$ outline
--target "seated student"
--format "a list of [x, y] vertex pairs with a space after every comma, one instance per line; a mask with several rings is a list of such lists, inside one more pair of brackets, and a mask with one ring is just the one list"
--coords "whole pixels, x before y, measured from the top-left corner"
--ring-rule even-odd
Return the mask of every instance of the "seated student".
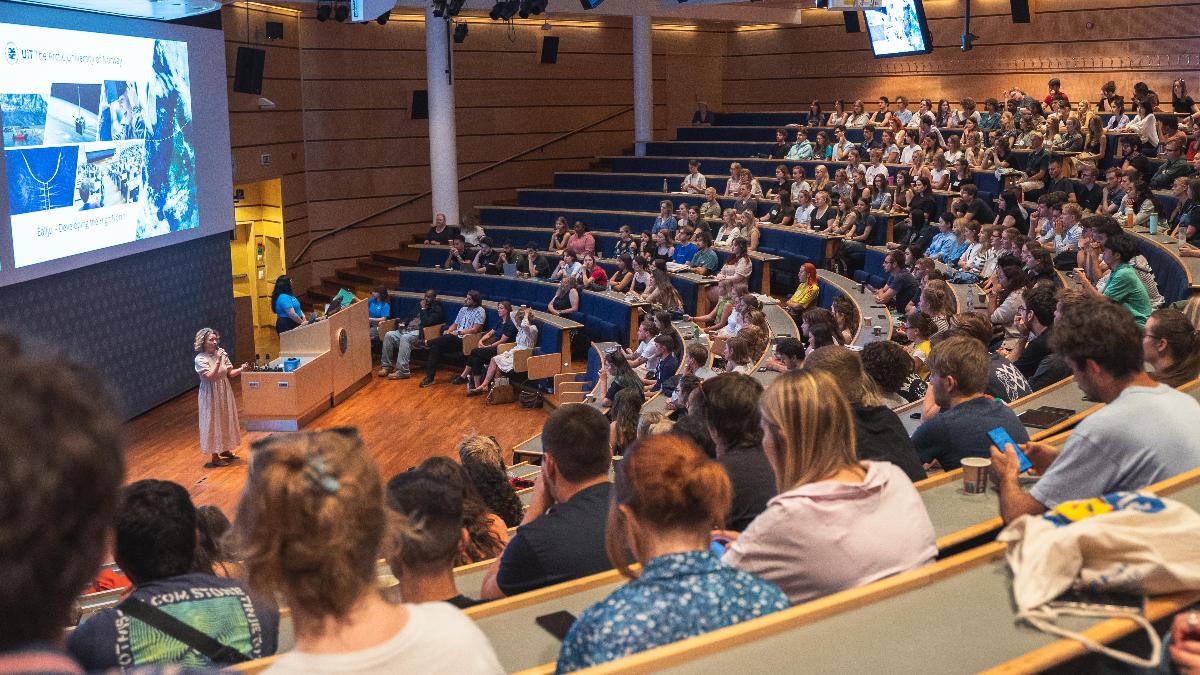
[[820, 289], [817, 270], [814, 264], [809, 261], [799, 266], [798, 279], [798, 284], [794, 293], [785, 303], [785, 308], [794, 315], [799, 315], [811, 308], [815, 305], [820, 293]]
[[1057, 290], [1052, 283], [1040, 282], [1025, 292], [1023, 298], [1023, 306], [1018, 308], [1014, 323], [1020, 335], [1013, 349], [1005, 355], [1028, 381], [1031, 390], [1036, 391], [1070, 376], [1070, 370], [1050, 348], [1050, 341], [1057, 303]]
[[[605, 545], [611, 562], [631, 581], [580, 614], [563, 642], [556, 667], [559, 673], [582, 669], [788, 608], [787, 598], [776, 586], [725, 565], [709, 547], [709, 533], [714, 523], [722, 523], [732, 499], [730, 482], [721, 467], [679, 436], [661, 435], [639, 440], [617, 466]], [[628, 550], [643, 567], [638, 573], [630, 569]]]
[[462, 270], [471, 266], [472, 259], [467, 251], [466, 239], [462, 234], [458, 234], [451, 237], [448, 255], [443, 267], [449, 270]]
[[660, 335], [654, 338], [654, 343], [657, 353], [657, 363], [654, 372], [654, 381], [649, 391], [656, 392], [662, 390], [664, 383], [670, 378], [674, 377], [680, 365], [680, 361], [673, 353], [674, 341], [670, 336]]
[[914, 303], [920, 293], [920, 287], [914, 276], [901, 265], [902, 255], [899, 251], [890, 251], [884, 256], [883, 269], [888, 275], [885, 287], [875, 292], [874, 297], [878, 303], [892, 306], [897, 312], [905, 312], [910, 304]]
[[442, 212], [435, 215], [434, 222], [430, 228], [423, 243], [428, 244], [436, 244], [447, 245], [458, 233], [458, 229], [447, 225], [446, 215]]
[[549, 277], [550, 281], [556, 281], [560, 280], [564, 277], [572, 277], [578, 280], [581, 279], [581, 273], [583, 268], [582, 263], [578, 261], [576, 254], [569, 250], [563, 252], [561, 260]]
[[549, 263], [545, 256], [539, 252], [533, 244], [529, 244], [526, 248], [525, 254], [519, 257], [516, 263], [518, 273], [524, 277], [543, 278], [549, 277], [550, 269]]
[[1024, 514], [1039, 514], [1066, 501], [1089, 498], [1115, 491], [1136, 490], [1200, 466], [1200, 402], [1162, 383], [1155, 383], [1144, 370], [1143, 350], [1139, 346], [1141, 332], [1130, 314], [1112, 303], [1091, 299], [1065, 306], [1055, 325], [1052, 348], [1068, 363], [1081, 390], [1092, 400], [1107, 404], [1080, 421], [1060, 450], [1046, 443], [1027, 442], [1022, 449], [1042, 477], [1027, 494], [1018, 483], [1018, 463], [1012, 449], [992, 449], [993, 472], [999, 479], [1001, 514], [1006, 523]]
[[1177, 388], [1200, 376], [1200, 333], [1182, 312], [1173, 308], [1155, 310], [1146, 322], [1142, 342], [1144, 358], [1154, 369], [1151, 376], [1154, 380]]
[[499, 252], [493, 248], [493, 243], [490, 237], [482, 237], [479, 242], [479, 248], [470, 265], [477, 273], [498, 275], [503, 272]]
[[716, 446], [716, 458], [729, 476], [733, 487], [732, 505], [725, 521], [726, 527], [735, 531], [741, 531], [766, 508], [767, 502], [777, 493], [770, 465], [763, 451], [758, 399], [762, 392], [762, 386], [750, 376], [734, 373], [723, 373], [708, 381], [696, 391], [696, 406], [689, 405], [689, 411], [703, 419]]
[[896, 414], [883, 404], [876, 393], [874, 384], [865, 373], [859, 355], [845, 348], [838, 346], [826, 346], [813, 351], [804, 362], [805, 369], [825, 372], [832, 376], [853, 410], [857, 459], [890, 462], [898, 467], [914, 482], [926, 478], [926, 473], [905, 428]]
[[172, 625], [159, 623], [164, 612], [249, 659], [272, 655], [276, 648], [279, 617], [277, 607], [263, 599], [271, 596], [251, 594], [241, 582], [194, 571], [197, 536], [196, 510], [185, 488], [173, 482], [142, 479], [126, 487], [115, 519], [116, 562], [135, 584], [131, 594], [116, 607], [104, 609], [91, 616], [70, 635], [66, 646], [87, 671], [172, 663], [183, 667], [208, 668], [236, 662], [209, 651], [174, 630]]
[[368, 301], [369, 319], [369, 325], [372, 342], [381, 341], [383, 337], [379, 335], [378, 330], [380, 322], [389, 318], [391, 309], [388, 289], [381, 285], [374, 288]]
[[444, 601], [463, 610], [480, 602], [461, 594], [455, 586], [454, 561], [469, 536], [463, 525], [463, 502], [453, 487], [420, 470], [398, 473], [388, 482], [386, 500], [389, 507], [404, 518], [403, 525], [396, 528], [395, 541], [388, 548], [387, 563], [398, 582], [397, 589], [400, 597], [404, 602], [419, 603]]
[[1096, 298], [1106, 298], [1122, 306], [1132, 315], [1139, 326], [1144, 325], [1150, 313], [1153, 309], [1146, 289], [1129, 263], [1135, 257], [1139, 254], [1139, 246], [1133, 235], [1123, 232], [1105, 238], [1101, 255], [1101, 260], [1110, 272], [1102, 293], [1088, 280], [1085, 274], [1076, 273], [1076, 279], [1081, 287]]
[[739, 329], [738, 333], [727, 340], [725, 344], [725, 372], [730, 373], [751, 374], [755, 369], [755, 357], [751, 342], [742, 332], [751, 327], [747, 325]]
[[[119, 407], [95, 373], [67, 360], [34, 358], [24, 353], [11, 334], [0, 333], [0, 401], [0, 428], [5, 429], [0, 444], [0, 483], [5, 521], [0, 552], [0, 616], [5, 617], [0, 635], [0, 672], [82, 673], [82, 669], [61, 647], [64, 628], [68, 625], [73, 601], [98, 572], [121, 491], [123, 461]], [[114, 652], [115, 640], [106, 646]]]
[[788, 337], [775, 344], [775, 353], [763, 365], [768, 369], [775, 372], [787, 372], [798, 369], [804, 366], [806, 352], [804, 344], [796, 338]]
[[671, 256], [671, 261], [681, 265], [687, 265], [691, 260], [693, 255], [699, 250], [699, 246], [693, 241], [694, 230], [687, 226], [681, 226], [674, 233], [674, 244]]
[[1048, 168], [1049, 174], [1043, 194], [1062, 193], [1069, 195], [1074, 194], [1075, 187], [1075, 183], [1064, 171], [1064, 165], [1065, 159], [1059, 156], [1055, 156], [1049, 159]]
[[505, 527], [516, 527], [523, 517], [524, 508], [508, 478], [501, 448], [494, 438], [477, 434], [465, 436], [458, 444], [458, 453], [462, 473], [478, 495], [488, 513], [493, 514], [502, 521]]
[[654, 372], [657, 367], [659, 356], [654, 340], [658, 336], [659, 331], [655, 323], [651, 321], [640, 321], [636, 335], [640, 344], [636, 350], [625, 349], [624, 352], [630, 367], [635, 368], [644, 364], [646, 372]]
[[595, 253], [597, 249], [596, 240], [594, 236], [588, 231], [585, 221], [578, 220], [574, 223], [571, 235], [568, 237], [565, 249], [575, 253], [576, 258], [582, 258], [587, 252]]
[[713, 276], [722, 266], [716, 253], [712, 248], [712, 236], [708, 231], [702, 230], [695, 233], [692, 244], [697, 248], [687, 263], [691, 272], [704, 276]]
[[384, 598], [377, 586], [376, 563], [388, 520], [380, 478], [356, 431], [344, 429], [271, 436], [255, 443], [252, 465], [236, 518], [237, 538], [254, 591], [278, 600], [292, 611], [295, 636], [295, 649], [282, 655], [272, 667], [279, 672], [412, 672], [433, 668], [448, 672], [499, 672], [501, 668], [489, 643], [477, 626], [450, 604], [440, 602], [393, 604]]
[[762, 513], [729, 547], [722, 561], [779, 586], [795, 604], [867, 583], [932, 562], [937, 554], [934, 531], [919, 494], [901, 470], [888, 462], [860, 461], [854, 455], [854, 426], [852, 409], [829, 374], [802, 369], [782, 376], [765, 391], [760, 404], [765, 448], [779, 493]]
[[[418, 315], [404, 324], [398, 325], [396, 330], [390, 331], [384, 335], [381, 356], [381, 367], [377, 376], [395, 380], [406, 379], [410, 376], [409, 364], [412, 348], [423, 340], [422, 331], [426, 328], [443, 324], [445, 320], [444, 310], [437, 298], [437, 292], [431, 288], [425, 292], [419, 303]], [[395, 350], [395, 357], [391, 356]]]
[[1012, 410], [985, 393], [989, 370], [989, 359], [986, 349], [975, 338], [959, 335], [944, 340], [934, 346], [929, 356], [930, 384], [933, 400], [940, 409], [935, 416], [924, 420], [912, 436], [915, 449], [926, 466], [936, 460], [946, 471], [958, 468], [965, 457], [987, 457], [991, 442], [986, 432], [996, 427], [1003, 427], [1020, 443], [1029, 440], [1025, 428]]
[[543, 464], [534, 491], [534, 496], [521, 525], [483, 581], [481, 596], [490, 599], [523, 592], [601, 572], [611, 568], [604, 547], [605, 525], [610, 497], [608, 474], [612, 459], [609, 443], [609, 423], [602, 412], [587, 404], [566, 404], [551, 413], [542, 430]]
[[454, 561], [455, 566], [466, 565], [492, 559], [499, 555], [508, 541], [507, 525], [500, 515], [491, 511], [477, 491], [462, 465], [446, 456], [434, 456], [426, 459], [417, 468], [441, 482], [453, 487], [460, 496], [464, 509], [463, 527], [468, 531], [468, 537]]
[[861, 352], [861, 360], [864, 371], [873, 381], [878, 391], [880, 404], [892, 409], [899, 408], [915, 400], [907, 398], [901, 393], [914, 374], [913, 360], [903, 347], [889, 340], [882, 340], [867, 344]]
[[461, 352], [462, 344], [462, 336], [480, 332], [485, 322], [486, 313], [482, 305], [482, 297], [478, 290], [469, 290], [466, 295], [464, 305], [460, 309], [453, 324], [446, 329], [441, 336], [428, 343], [430, 348], [425, 367], [427, 373], [419, 386], [423, 388], [432, 385], [443, 353]]
[[702, 194], [706, 192], [707, 187], [706, 178], [704, 174], [700, 172], [700, 161], [695, 159], [688, 160], [688, 173], [682, 180], [680, 186], [680, 192], [691, 194]]
[[[1017, 367], [1000, 352], [989, 353], [989, 370], [988, 381], [984, 394], [1008, 403], [1030, 394], [1032, 390], [1029, 383]], [[982, 311], [972, 311], [953, 315], [950, 320], [951, 329], [931, 339], [931, 344], [955, 335], [963, 335], [973, 338], [986, 347], [993, 339], [993, 325]], [[1065, 378], [1069, 373], [1061, 374], [1062, 370], [1057, 367], [1043, 376], [1053, 383]]]
[[513, 316], [511, 301], [504, 300], [497, 303], [496, 318], [491, 328], [481, 336], [478, 346], [468, 355], [467, 362], [462, 372], [450, 381], [452, 385], [468, 384], [470, 389], [478, 388], [491, 360], [497, 355], [499, 346], [515, 341], [519, 330]]

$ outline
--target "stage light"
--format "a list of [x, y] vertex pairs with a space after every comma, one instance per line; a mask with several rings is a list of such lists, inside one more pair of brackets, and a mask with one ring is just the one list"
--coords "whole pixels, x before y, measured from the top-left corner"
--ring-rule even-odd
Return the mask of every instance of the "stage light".
[[328, 0], [319, 0], [316, 11], [316, 17], [318, 21], [323, 22], [327, 21], [330, 17], [332, 13], [332, 3]]
[[532, 15], [536, 16], [541, 14], [547, 9], [548, 0], [520, 0], [520, 5], [519, 16], [524, 19]]
[[449, 0], [446, 4], [446, 16], [451, 17], [457, 16], [460, 12], [464, 3], [464, 0]]
[[338, 0], [334, 12], [334, 19], [338, 22], [344, 22], [350, 17], [350, 5], [348, 0]]
[[378, 17], [377, 16], [376, 22], [381, 25], [386, 25], [390, 18], [390, 11], [386, 11]]
[[432, 14], [436, 17], [443, 17], [446, 12], [446, 0], [432, 0]]
[[468, 34], [468, 25], [464, 22], [456, 24], [453, 34], [454, 43], [459, 44], [464, 42]]
[[518, 13], [521, 4], [521, 0], [498, 0], [489, 13], [489, 18], [496, 20], [510, 21]]

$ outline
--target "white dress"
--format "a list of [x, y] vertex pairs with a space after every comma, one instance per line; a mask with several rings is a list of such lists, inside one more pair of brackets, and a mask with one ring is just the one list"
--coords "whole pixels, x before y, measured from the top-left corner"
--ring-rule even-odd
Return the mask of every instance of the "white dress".
[[526, 321], [519, 327], [514, 349], [498, 354], [493, 357], [498, 369], [502, 372], [508, 373], [513, 370], [514, 350], [532, 349], [537, 345], [538, 331], [538, 327]]
[[212, 381], [202, 376], [213, 367], [215, 356], [203, 352], [196, 355], [194, 362], [197, 373], [201, 376], [198, 397], [200, 447], [202, 454], [207, 455], [233, 451], [240, 444], [241, 432], [233, 389], [227, 374], [234, 367], [227, 356], [222, 358], [217, 378]]

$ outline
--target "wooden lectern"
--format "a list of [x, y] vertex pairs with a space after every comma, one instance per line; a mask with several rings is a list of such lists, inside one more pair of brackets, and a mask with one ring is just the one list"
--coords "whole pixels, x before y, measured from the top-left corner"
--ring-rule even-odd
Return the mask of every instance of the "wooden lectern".
[[367, 301], [360, 300], [320, 321], [295, 328], [280, 335], [280, 356], [269, 365], [280, 367], [287, 358], [300, 358], [299, 368], [291, 372], [246, 371], [241, 377], [243, 400], [243, 419], [246, 429], [252, 431], [296, 431], [327, 409], [341, 402], [369, 381], [372, 363]]

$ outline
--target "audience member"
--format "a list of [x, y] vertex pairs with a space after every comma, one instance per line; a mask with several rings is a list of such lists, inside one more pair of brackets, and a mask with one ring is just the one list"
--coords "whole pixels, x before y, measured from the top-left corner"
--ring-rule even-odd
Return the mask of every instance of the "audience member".
[[[776, 586], [725, 565], [709, 548], [709, 533], [714, 523], [723, 522], [732, 500], [732, 488], [724, 470], [680, 437], [662, 435], [639, 440], [618, 465], [606, 533], [606, 549], [611, 563], [631, 581], [583, 612], [573, 625], [560, 650], [557, 672], [571, 672], [788, 608], [788, 599]], [[643, 568], [634, 572], [628, 552]]]
[[[194, 571], [197, 537], [196, 510], [186, 490], [174, 482], [144, 479], [125, 487], [114, 525], [116, 563], [134, 584], [132, 592], [116, 607], [103, 609], [86, 619], [68, 638], [68, 649], [88, 671], [166, 664], [208, 669], [274, 654], [276, 648], [279, 617], [277, 608], [262, 599], [270, 595], [253, 595], [240, 582]], [[191, 635], [193, 629], [220, 644], [212, 645]], [[180, 621], [192, 630], [177, 626]]]
[[236, 554], [230, 548], [228, 535], [232, 528], [232, 523], [219, 507], [211, 505], [196, 507], [197, 527], [197, 542], [193, 566], [193, 571], [205, 573], [227, 578], [237, 578], [241, 573]]
[[744, 530], [754, 518], [766, 508], [767, 501], [776, 494], [773, 476], [763, 449], [758, 400], [763, 388], [757, 381], [747, 375], [736, 373], [725, 373], [704, 382], [694, 394], [697, 398], [695, 407], [689, 405], [689, 413], [703, 419], [716, 447], [716, 458], [729, 476], [733, 487], [732, 505], [728, 516], [724, 519], [727, 527], [736, 531]]
[[859, 355], [845, 348], [837, 346], [826, 346], [813, 351], [804, 362], [805, 369], [827, 372], [832, 377], [851, 406], [854, 418], [855, 440], [858, 459], [889, 462], [897, 466], [914, 482], [926, 478], [926, 473], [903, 424], [894, 412], [882, 404], [873, 381], [865, 374]]
[[928, 465], [936, 460], [944, 470], [958, 469], [964, 457], [987, 457], [991, 443], [987, 433], [997, 427], [1003, 427], [1017, 442], [1027, 442], [1028, 435], [1023, 425], [1010, 408], [985, 393], [989, 370], [987, 350], [974, 337], [954, 336], [942, 341], [932, 349], [929, 360], [930, 378], [930, 392], [939, 410], [936, 415], [926, 418], [913, 434], [913, 444], [922, 461]]
[[292, 611], [295, 649], [282, 655], [272, 667], [280, 672], [501, 672], [501, 668], [489, 642], [476, 625], [448, 603], [394, 604], [385, 600], [377, 586], [376, 564], [385, 534], [385, 502], [379, 475], [355, 430], [345, 429], [271, 436], [254, 444], [255, 451], [235, 522], [250, 586], [265, 597], [276, 597]]
[[1147, 290], [1138, 277], [1130, 263], [1140, 253], [1137, 241], [1132, 234], [1122, 232], [1112, 236], [1108, 236], [1104, 239], [1101, 260], [1110, 271], [1102, 292], [1087, 279], [1086, 274], [1076, 273], [1076, 279], [1080, 286], [1097, 298], [1106, 298], [1118, 304], [1129, 312], [1139, 326], [1143, 326], [1153, 309]]
[[623, 455], [628, 447], [636, 440], [643, 402], [643, 398], [633, 389], [623, 389], [616, 394], [609, 412], [611, 420], [609, 433], [611, 451], [615, 458]]
[[456, 586], [453, 570], [455, 561], [465, 546], [469, 536], [463, 525], [463, 503], [457, 490], [451, 485], [441, 481], [424, 471], [414, 470], [397, 474], [387, 483], [386, 504], [404, 519], [395, 529], [394, 540], [386, 548], [388, 565], [398, 582], [397, 588], [401, 600], [412, 603], [438, 602], [443, 601], [463, 610], [480, 602], [460, 593]]
[[1070, 368], [1049, 348], [1057, 302], [1057, 291], [1052, 283], [1039, 283], [1024, 293], [1022, 306], [1018, 308], [1014, 323], [1020, 335], [1013, 349], [1005, 355], [1027, 380], [1031, 390], [1036, 391], [1070, 376]]
[[799, 339], [792, 337], [787, 337], [778, 342], [775, 346], [775, 354], [764, 363], [767, 369], [777, 372], [786, 372], [803, 367], [806, 353], [804, 345]]
[[1200, 402], [1162, 383], [1155, 383], [1145, 371], [1140, 329], [1130, 314], [1112, 303], [1090, 299], [1065, 306], [1056, 323], [1050, 346], [1070, 365], [1076, 383], [1089, 399], [1107, 404], [1083, 419], [1074, 429], [1061, 449], [1040, 441], [1024, 444], [1024, 452], [1041, 477], [1028, 494], [1019, 485], [1017, 460], [1011, 449], [992, 449], [993, 470], [999, 481], [1002, 518], [1008, 523], [1022, 514], [1039, 514], [1066, 501], [1096, 497], [1114, 491], [1135, 490], [1200, 466]]
[[490, 511], [462, 466], [451, 458], [440, 456], [426, 458], [417, 468], [438, 480], [455, 488], [463, 504], [463, 527], [468, 531], [468, 538], [455, 561], [455, 565], [466, 565], [496, 558], [508, 541], [507, 527], [503, 519], [497, 514]]
[[486, 313], [482, 305], [482, 297], [479, 291], [471, 290], [466, 294], [465, 303], [459, 311], [453, 324], [448, 327], [441, 336], [429, 342], [429, 351], [425, 368], [427, 374], [420, 384], [422, 388], [432, 385], [443, 353], [454, 353], [462, 350], [462, 336], [480, 332], [485, 322]]
[[458, 234], [458, 229], [447, 225], [446, 215], [442, 212], [435, 215], [434, 223], [431, 226], [424, 241], [425, 244], [449, 245], [451, 239]]
[[920, 291], [919, 284], [910, 272], [903, 268], [901, 254], [896, 251], [890, 251], [884, 256], [883, 270], [889, 275], [885, 287], [877, 291], [874, 296], [877, 302], [881, 304], [890, 305], [898, 312], [907, 311], [908, 305], [915, 302]]
[[123, 466], [118, 406], [93, 372], [62, 359], [43, 359], [23, 354], [16, 340], [0, 332], [0, 453], [0, 516], [4, 524], [0, 529], [0, 616], [5, 617], [0, 635], [0, 672], [80, 673], [80, 667], [59, 647], [75, 596], [95, 577], [105, 551], [108, 528], [120, 501]]
[[934, 531], [919, 494], [902, 470], [890, 463], [857, 460], [852, 409], [829, 374], [802, 370], [780, 376], [762, 396], [761, 409], [764, 447], [779, 493], [741, 535], [722, 533], [734, 540], [722, 561], [779, 586], [795, 604], [864, 584], [932, 562], [937, 554]]
[[532, 499], [521, 525], [483, 581], [482, 598], [493, 598], [520, 593], [607, 570], [611, 567], [604, 550], [604, 534], [611, 487], [608, 478], [612, 457], [609, 445], [609, 423], [598, 409], [586, 404], [566, 404], [552, 412], [542, 429], [543, 462]]
[[866, 344], [861, 353], [861, 360], [864, 371], [874, 382], [878, 390], [880, 402], [892, 410], [912, 402], [900, 393], [905, 384], [914, 373], [913, 361], [904, 348], [892, 341], [881, 340]]
[[1177, 388], [1200, 376], [1200, 333], [1181, 311], [1174, 309], [1159, 309], [1152, 313], [1146, 323], [1142, 338], [1142, 347], [1145, 360], [1154, 369], [1150, 376], [1156, 381]]
[[464, 473], [487, 509], [501, 519], [506, 527], [514, 527], [519, 524], [523, 516], [524, 507], [508, 479], [501, 449], [494, 437], [471, 434], [459, 442], [458, 455]]

